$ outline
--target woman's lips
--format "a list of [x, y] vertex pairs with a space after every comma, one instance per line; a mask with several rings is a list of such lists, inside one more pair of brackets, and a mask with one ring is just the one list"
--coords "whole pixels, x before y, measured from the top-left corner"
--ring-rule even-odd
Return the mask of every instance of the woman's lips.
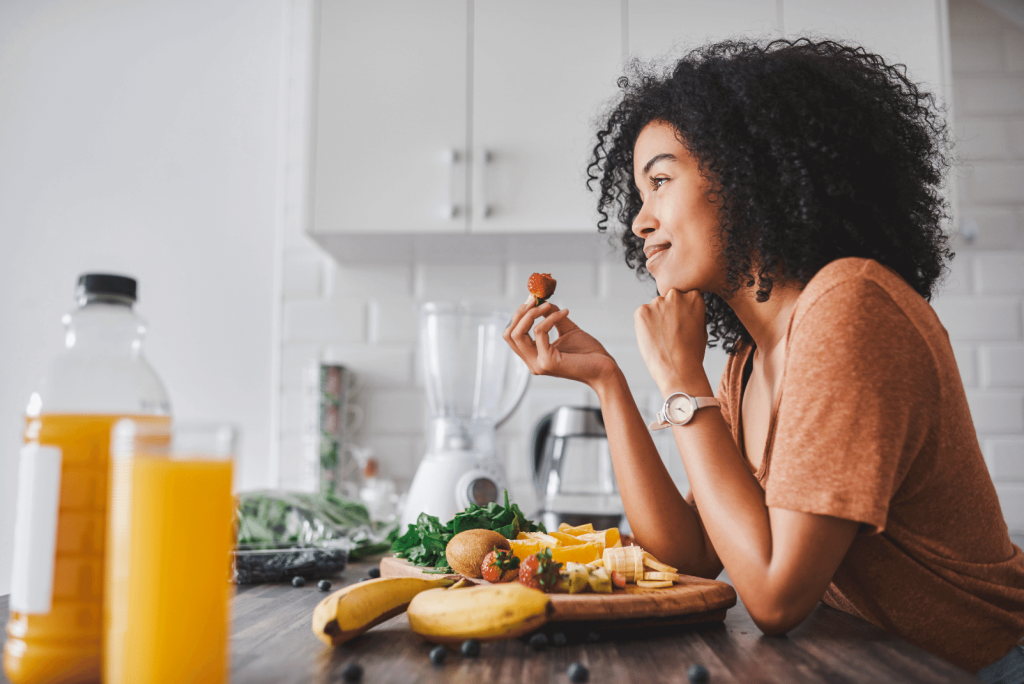
[[666, 244], [659, 245], [647, 250], [646, 266], [649, 270], [652, 263], [660, 257], [671, 245]]

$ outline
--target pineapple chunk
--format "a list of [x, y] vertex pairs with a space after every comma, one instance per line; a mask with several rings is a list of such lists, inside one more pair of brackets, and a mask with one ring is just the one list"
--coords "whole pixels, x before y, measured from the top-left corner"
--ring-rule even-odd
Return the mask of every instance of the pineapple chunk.
[[618, 528], [611, 528], [578, 535], [580, 539], [593, 542], [598, 542], [602, 544], [604, 548], [609, 548], [621, 546], [621, 537]]
[[541, 532], [529, 532], [527, 533], [520, 533], [526, 535], [527, 538], [540, 542], [542, 546], [545, 546], [553, 549], [561, 546], [561, 542], [557, 539], [551, 536]]
[[574, 536], [578, 536], [581, 534], [594, 532], [594, 528], [592, 523], [587, 523], [583, 525], [574, 527], [563, 522], [559, 526], [559, 532], [560, 532]]

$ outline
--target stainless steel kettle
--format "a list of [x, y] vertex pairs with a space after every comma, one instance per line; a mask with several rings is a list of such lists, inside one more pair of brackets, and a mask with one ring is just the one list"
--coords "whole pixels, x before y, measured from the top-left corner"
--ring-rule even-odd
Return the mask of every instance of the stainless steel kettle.
[[612, 466], [602, 414], [600, 408], [561, 406], [541, 418], [535, 426], [532, 445], [534, 481], [541, 507], [540, 517], [549, 530], [556, 529], [561, 522], [576, 525], [592, 522], [597, 529], [620, 526], [623, 510]]

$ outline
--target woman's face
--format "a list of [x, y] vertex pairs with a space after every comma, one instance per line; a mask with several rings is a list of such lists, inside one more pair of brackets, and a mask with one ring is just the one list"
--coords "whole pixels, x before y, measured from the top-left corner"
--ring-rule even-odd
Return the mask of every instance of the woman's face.
[[722, 293], [725, 283], [725, 265], [720, 245], [718, 209], [706, 196], [710, 184], [699, 174], [698, 162], [678, 139], [676, 129], [664, 121], [652, 121], [640, 132], [634, 147], [634, 180], [644, 204], [632, 224], [632, 232], [645, 240], [646, 267], [655, 279], [661, 296], [672, 290]]

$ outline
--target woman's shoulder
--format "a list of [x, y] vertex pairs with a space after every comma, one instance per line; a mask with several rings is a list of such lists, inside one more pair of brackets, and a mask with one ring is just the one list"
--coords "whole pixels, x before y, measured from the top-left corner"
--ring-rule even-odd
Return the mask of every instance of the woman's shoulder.
[[805, 287], [798, 300], [791, 326], [791, 331], [810, 323], [821, 325], [834, 325], [848, 323], [852, 319], [874, 318], [887, 320], [887, 324], [895, 323], [900, 327], [914, 328], [927, 337], [937, 328], [942, 328], [927, 301], [893, 270], [872, 259], [850, 257], [833, 261], [820, 270]]

